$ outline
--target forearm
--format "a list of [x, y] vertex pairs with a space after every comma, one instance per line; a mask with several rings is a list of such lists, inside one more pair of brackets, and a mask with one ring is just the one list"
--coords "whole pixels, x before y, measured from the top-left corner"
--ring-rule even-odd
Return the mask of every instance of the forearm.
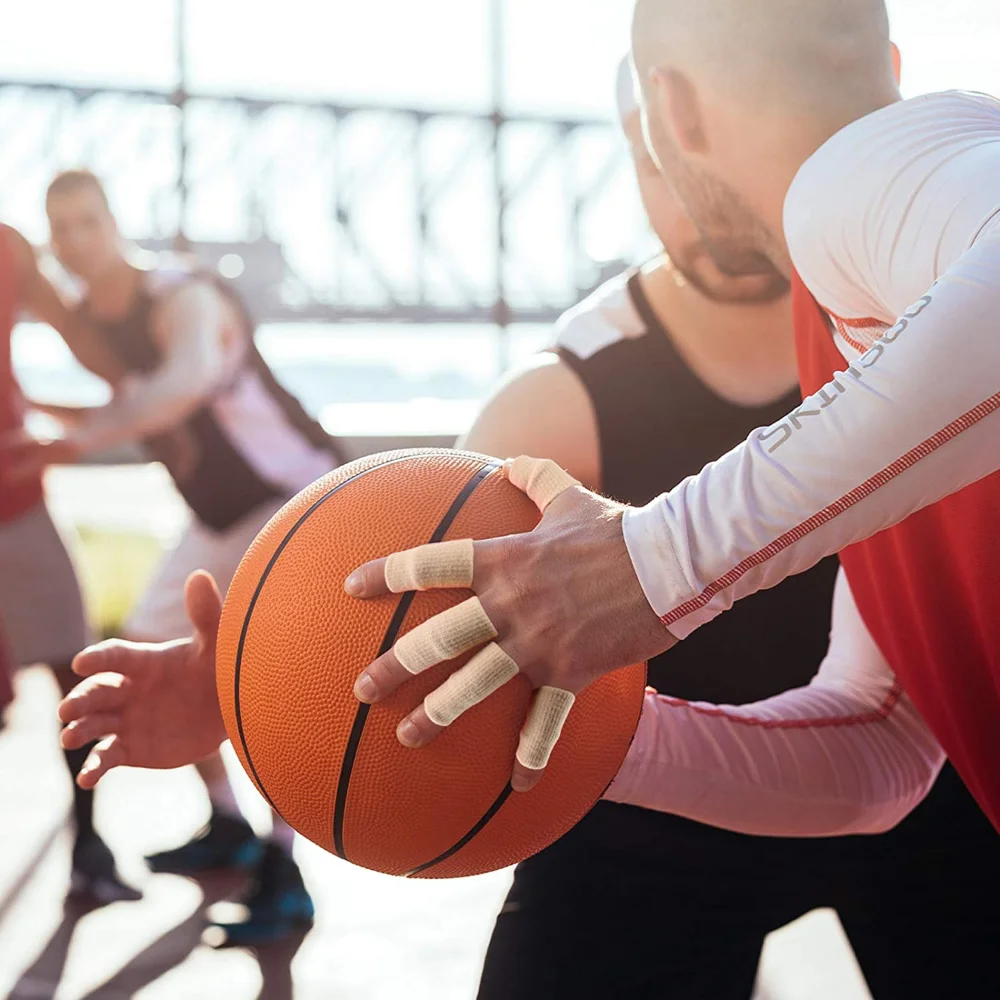
[[737, 707], [695, 705], [648, 693], [634, 743], [623, 768], [605, 796], [611, 800], [681, 815], [693, 820], [748, 834], [807, 837], [881, 832], [894, 826], [922, 800], [943, 764], [943, 756], [907, 698], [894, 686], [886, 690], [881, 703], [874, 705], [843, 691], [810, 687], [792, 691], [756, 705]]
[[770, 586], [998, 469], [1000, 462], [1000, 341], [994, 326], [1000, 283], [1000, 236], [990, 236], [973, 246], [903, 319], [832, 382], [783, 421], [754, 433], [745, 443], [653, 503], [626, 515], [625, 534], [633, 562], [650, 604], [674, 634], [682, 638], [745, 595]]
[[78, 362], [94, 374], [114, 385], [124, 374], [122, 367], [99, 333], [79, 312], [72, 309], [63, 301], [53, 284], [40, 271], [28, 244], [24, 242], [22, 249], [23, 290], [22, 294], [24, 305], [33, 317], [53, 327], [61, 336]]
[[186, 383], [181, 379], [157, 380], [126, 376], [120, 384], [111, 402], [104, 406], [91, 409], [89, 413], [69, 434], [70, 440], [85, 454], [103, 450], [151, 436], [169, 429], [185, 419], [202, 404], [209, 387], [200, 379]]
[[669, 812], [743, 833], [792, 836], [822, 836], [887, 830], [907, 814], [928, 791], [943, 763], [943, 752], [905, 694], [864, 624], [842, 569], [834, 590], [830, 647], [811, 684], [754, 704], [740, 707], [694, 704], [648, 693], [638, 730], [625, 763], [607, 795], [611, 799]]

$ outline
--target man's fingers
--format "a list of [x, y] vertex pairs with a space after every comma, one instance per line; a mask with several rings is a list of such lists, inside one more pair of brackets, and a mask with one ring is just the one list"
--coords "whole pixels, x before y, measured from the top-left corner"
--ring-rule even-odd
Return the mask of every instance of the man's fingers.
[[552, 460], [531, 458], [526, 456], [522, 456], [507, 461], [504, 466], [504, 474], [512, 484], [526, 494], [536, 505], [540, 512], [544, 513], [549, 504], [564, 492], [573, 487], [580, 486], [579, 482]]
[[474, 542], [470, 539], [460, 539], [439, 543], [427, 544], [367, 563], [354, 571], [345, 582], [345, 590], [349, 595], [361, 598], [369, 598], [392, 593], [444, 588], [467, 588], [472, 585]]
[[128, 653], [135, 645], [121, 640], [112, 639], [101, 642], [82, 651], [72, 660], [72, 671], [78, 675], [85, 678], [101, 673], [111, 672], [120, 673], [126, 672], [128, 663]]
[[537, 782], [548, 763], [550, 755], [558, 740], [575, 698], [574, 693], [544, 685], [537, 690], [526, 721], [521, 733], [516, 758], [516, 766], [512, 776], [512, 786], [515, 791], [525, 791]]
[[354, 693], [359, 701], [370, 704], [391, 694], [399, 685], [412, 676], [398, 660], [394, 651], [389, 650], [368, 666], [355, 682]]
[[363, 599], [373, 598], [390, 593], [388, 586], [386, 585], [384, 567], [388, 559], [382, 558], [367, 563], [354, 570], [346, 579], [344, 585], [345, 592], [350, 596]]
[[397, 730], [397, 737], [403, 745], [413, 748], [424, 746], [465, 712], [495, 692], [518, 673], [518, 667], [514, 660], [495, 643], [491, 642], [465, 665], [450, 676], [442, 685], [426, 696], [422, 705], [401, 722]]
[[120, 733], [122, 724], [122, 715], [112, 712], [89, 714], [71, 722], [64, 728], [61, 734], [61, 743], [64, 749], [69, 750], [78, 749], [98, 740]]
[[205, 639], [213, 639], [218, 630], [222, 606], [222, 598], [214, 578], [205, 570], [197, 570], [188, 577], [185, 587], [185, 604], [188, 616], [197, 637]]
[[69, 723], [89, 715], [119, 711], [125, 704], [127, 679], [120, 674], [111, 673], [91, 676], [83, 681], [67, 695], [59, 705], [58, 714], [62, 723]]
[[397, 728], [397, 738], [401, 744], [409, 748], [420, 748], [431, 742], [445, 727], [432, 722], [428, 717], [425, 709], [422, 705], [403, 719]]
[[511, 780], [511, 787], [516, 792], [527, 792], [539, 782], [544, 773], [544, 769], [535, 770], [528, 768], [523, 765], [515, 758]]
[[355, 683], [355, 694], [361, 701], [370, 702], [386, 696], [405, 680], [438, 664], [454, 658], [495, 638], [497, 634], [477, 597], [473, 597], [420, 624], [401, 637], [391, 651], [369, 666]]
[[[495, 643], [490, 643], [442, 685], [426, 697], [423, 704], [407, 716], [397, 727], [397, 737], [404, 746], [415, 748], [426, 746], [467, 710], [485, 699], [511, 680], [519, 672], [516, 662]], [[543, 685], [536, 692], [521, 734], [512, 772], [511, 785], [515, 791], [526, 792], [536, 785], [542, 776], [576, 697], [571, 692]]]
[[514, 677], [518, 672], [518, 665], [499, 645], [491, 642], [465, 665], [454, 673], [438, 688], [425, 698], [423, 707], [428, 718], [438, 726], [446, 727], [466, 711], [492, 694]]
[[454, 658], [495, 638], [497, 632], [477, 597], [473, 597], [452, 607], [415, 627], [400, 638], [396, 643], [394, 649], [397, 658], [410, 674], [416, 675], [433, 666]]
[[93, 789], [100, 779], [110, 770], [127, 763], [127, 755], [125, 746], [120, 736], [113, 736], [98, 743], [89, 754], [77, 777], [77, 783], [79, 787], [86, 790]]

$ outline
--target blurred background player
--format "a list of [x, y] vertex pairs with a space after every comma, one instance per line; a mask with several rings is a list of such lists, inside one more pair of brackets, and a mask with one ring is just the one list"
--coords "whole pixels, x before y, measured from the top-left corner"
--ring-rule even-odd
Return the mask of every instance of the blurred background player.
[[[131, 265], [103, 188], [95, 174], [79, 169], [59, 174], [50, 184], [46, 199], [53, 249], [61, 264], [84, 284], [85, 296], [78, 309], [125, 372], [111, 402], [88, 413], [61, 440], [24, 447], [16, 461], [15, 475], [32, 476], [45, 464], [70, 461], [126, 442], [141, 441], [150, 456], [164, 463], [191, 512], [191, 523], [177, 546], [166, 558], [125, 625], [126, 637], [139, 641], [167, 641], [191, 634], [182, 603], [185, 580], [196, 568], [210, 570], [224, 594], [241, 558], [267, 520], [293, 495], [337, 465], [334, 442], [276, 380], [254, 345], [252, 320], [235, 292], [217, 277], [181, 257], [147, 272]], [[240, 811], [221, 758], [217, 754], [197, 765], [212, 804], [206, 828], [189, 844], [148, 857], [152, 870], [191, 873], [230, 867], [255, 872], [247, 923], [225, 926], [231, 944], [256, 943], [282, 936], [312, 919], [313, 906], [291, 854], [293, 831], [275, 814], [270, 841], [260, 841]]]
[[[49, 665], [64, 694], [78, 681], [68, 668], [73, 656], [87, 644], [88, 634], [80, 590], [70, 557], [46, 509], [41, 474], [37, 471], [14, 482], [0, 480], [0, 621], [4, 653], [14, 667], [40, 663]], [[11, 227], [0, 225], [0, 439], [9, 443], [22, 435], [26, 404], [11, 367], [11, 331], [23, 310], [56, 328], [81, 363], [113, 383], [120, 372], [112, 357], [102, 349], [94, 334], [65, 308], [53, 287], [39, 271], [33, 249], [26, 239]], [[73, 780], [73, 815], [75, 831], [71, 870], [71, 890], [101, 903], [138, 899], [142, 895], [119, 879], [111, 852], [93, 828], [93, 793], [80, 789]], [[71, 778], [75, 778], [87, 756], [84, 750], [63, 751]], [[6, 671], [0, 666], [0, 711], [5, 703]]]
[[[483, 971], [480, 1000], [597, 996], [745, 1000], [751, 996], [763, 940], [769, 932], [819, 906], [835, 906], [876, 999], [935, 995], [990, 996], [1000, 993], [1000, 974], [989, 954], [998, 929], [989, 900], [1000, 885], [995, 833], [949, 764], [928, 799], [894, 831], [878, 837], [795, 840], [741, 835], [662, 813], [604, 801], [554, 846], [521, 864], [495, 928]], [[618, 80], [619, 108], [648, 218], [667, 254], [606, 284], [558, 323], [555, 350], [510, 380], [486, 406], [464, 443], [471, 450], [502, 456], [524, 454], [552, 457], [590, 488], [635, 505], [647, 502], [799, 403], [787, 282], [775, 270], [750, 277], [728, 277], [717, 268], [645, 149], [628, 63], [623, 61]], [[837, 559], [832, 558], [775, 588], [750, 597], [648, 666], [650, 685], [687, 701], [745, 705], [808, 684], [827, 647]], [[732, 673], [736, 659], [747, 669]]]

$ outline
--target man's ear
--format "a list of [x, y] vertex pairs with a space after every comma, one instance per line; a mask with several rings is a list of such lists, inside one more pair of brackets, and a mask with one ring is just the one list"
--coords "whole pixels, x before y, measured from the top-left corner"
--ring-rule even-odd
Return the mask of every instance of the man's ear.
[[890, 41], [890, 49], [895, 81], [898, 87], [901, 82], [901, 54], [899, 49], [896, 44]]
[[652, 69], [650, 76], [650, 89], [658, 107], [659, 119], [670, 134], [676, 147], [684, 153], [703, 153], [708, 145], [701, 102], [690, 78], [677, 69]]

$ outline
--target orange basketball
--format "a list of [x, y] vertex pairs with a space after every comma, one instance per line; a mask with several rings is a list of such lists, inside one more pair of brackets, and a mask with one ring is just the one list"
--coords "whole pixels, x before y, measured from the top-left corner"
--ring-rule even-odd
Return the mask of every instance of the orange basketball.
[[469, 656], [430, 669], [401, 686], [391, 697], [371, 707], [360, 704], [351, 691], [362, 669], [410, 628], [471, 595], [466, 591], [428, 591], [362, 601], [346, 596], [342, 583], [350, 571], [365, 561], [431, 541], [488, 537], [531, 530], [540, 518], [535, 506], [503, 477], [497, 460], [457, 451], [423, 450], [373, 455], [338, 469], [295, 497], [268, 523], [244, 557], [226, 598], [218, 640], [217, 681], [223, 715], [234, 749], [259, 790], [292, 827], [318, 845], [358, 865], [392, 874], [443, 877], [472, 875], [514, 864], [547, 846], [571, 828], [597, 801], [622, 764], [638, 721], [645, 683], [645, 666], [637, 665], [604, 676], [578, 696], [543, 779], [528, 793], [512, 793], [508, 781], [519, 735], [532, 695], [530, 682], [521, 675], [458, 719], [429, 746], [415, 751], [400, 746], [394, 733], [399, 722]]

